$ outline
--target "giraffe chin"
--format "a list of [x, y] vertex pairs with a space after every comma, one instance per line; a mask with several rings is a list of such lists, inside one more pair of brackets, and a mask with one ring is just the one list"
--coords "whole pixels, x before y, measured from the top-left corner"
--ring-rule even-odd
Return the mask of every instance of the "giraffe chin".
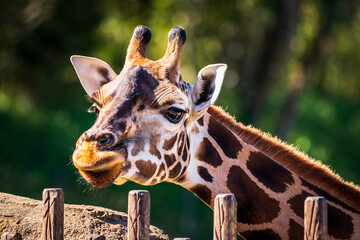
[[117, 164], [108, 169], [92, 171], [82, 170], [78, 169], [83, 178], [92, 185], [97, 188], [104, 188], [110, 186], [114, 181], [117, 177], [121, 171], [122, 167], [121, 164]]

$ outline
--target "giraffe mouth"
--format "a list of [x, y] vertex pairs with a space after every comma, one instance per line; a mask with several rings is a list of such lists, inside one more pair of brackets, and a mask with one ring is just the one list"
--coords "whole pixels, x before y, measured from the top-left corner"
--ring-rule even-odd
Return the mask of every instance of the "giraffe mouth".
[[75, 150], [72, 158], [74, 166], [79, 170], [79, 172], [84, 179], [92, 185], [97, 188], [104, 188], [109, 186], [113, 183], [117, 184], [117, 182], [121, 182], [117, 179], [120, 174], [123, 167], [126, 157], [126, 150], [118, 151], [92, 151], [88, 148], [80, 148]]

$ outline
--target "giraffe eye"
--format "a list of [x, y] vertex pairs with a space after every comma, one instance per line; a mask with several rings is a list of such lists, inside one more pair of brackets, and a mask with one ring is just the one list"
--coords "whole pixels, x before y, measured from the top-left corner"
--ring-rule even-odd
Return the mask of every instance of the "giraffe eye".
[[169, 108], [165, 113], [165, 117], [171, 122], [174, 123], [179, 123], [182, 118], [185, 112], [184, 110], [173, 107]]
[[96, 105], [92, 105], [88, 110], [89, 113], [96, 113], [94, 114], [98, 115], [100, 111], [99, 110], [97, 106]]

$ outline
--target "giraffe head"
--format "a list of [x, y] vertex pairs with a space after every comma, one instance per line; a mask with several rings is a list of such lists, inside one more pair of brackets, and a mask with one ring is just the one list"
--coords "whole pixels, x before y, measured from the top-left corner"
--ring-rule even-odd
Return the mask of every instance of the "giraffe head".
[[144, 26], [138, 26], [134, 31], [127, 53], [126, 59], [123, 69], [118, 76], [109, 65], [99, 59], [79, 56], [72, 56], [71, 61], [82, 84], [93, 104], [89, 110], [99, 116], [92, 127], [81, 135], [76, 144], [76, 149], [73, 154], [73, 164], [87, 181], [96, 187], [105, 187], [113, 183], [119, 185], [129, 180], [145, 185], [152, 185], [162, 181], [174, 181], [183, 174], [189, 161], [189, 127], [205, 113], [207, 109], [216, 99], [219, 93], [227, 66], [223, 64], [215, 64], [204, 67], [199, 73], [193, 86], [183, 81], [180, 70], [181, 51], [186, 39], [184, 28], [174, 26], [169, 33], [166, 54], [160, 59], [154, 62], [146, 57], [146, 48], [151, 38], [151, 30]]

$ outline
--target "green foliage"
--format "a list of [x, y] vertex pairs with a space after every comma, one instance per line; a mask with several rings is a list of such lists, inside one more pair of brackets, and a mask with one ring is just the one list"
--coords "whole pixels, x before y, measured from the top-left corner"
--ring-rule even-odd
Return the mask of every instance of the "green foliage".
[[259, 1], [255, 0], [225, 1], [186, 0], [182, 1], [153, 0], [149, 1], [129, 0], [82, 1], [78, 0], [49, 1], [43, 0], [2, 0], [0, 4], [0, 158], [1, 167], [0, 191], [12, 193], [39, 199], [44, 187], [63, 187], [67, 203], [94, 204], [126, 212], [127, 192], [133, 189], [149, 189], [152, 197], [152, 223], [163, 229], [172, 236], [188, 236], [194, 239], [210, 239], [212, 235], [212, 211], [190, 193], [172, 184], [161, 184], [149, 188], [130, 183], [120, 187], [114, 186], [104, 190], [94, 190], [80, 180], [70, 160], [76, 141], [80, 134], [91, 126], [95, 117], [85, 112], [89, 105], [85, 99], [85, 94], [69, 61], [70, 55], [77, 54], [97, 57], [106, 61], [119, 73], [123, 65], [127, 46], [135, 26], [142, 24], [149, 26], [153, 32], [153, 38], [148, 48], [148, 58], [156, 59], [162, 56], [166, 48], [168, 31], [175, 25], [182, 25], [188, 33], [182, 60], [183, 79], [192, 83], [201, 67], [211, 63], [226, 62], [229, 68], [218, 104], [223, 106], [240, 121], [276, 135], [297, 146], [311, 156], [328, 164], [346, 179], [359, 184], [360, 160], [360, 67], [360, 14], [358, 1], [347, 2], [343, 1]]

